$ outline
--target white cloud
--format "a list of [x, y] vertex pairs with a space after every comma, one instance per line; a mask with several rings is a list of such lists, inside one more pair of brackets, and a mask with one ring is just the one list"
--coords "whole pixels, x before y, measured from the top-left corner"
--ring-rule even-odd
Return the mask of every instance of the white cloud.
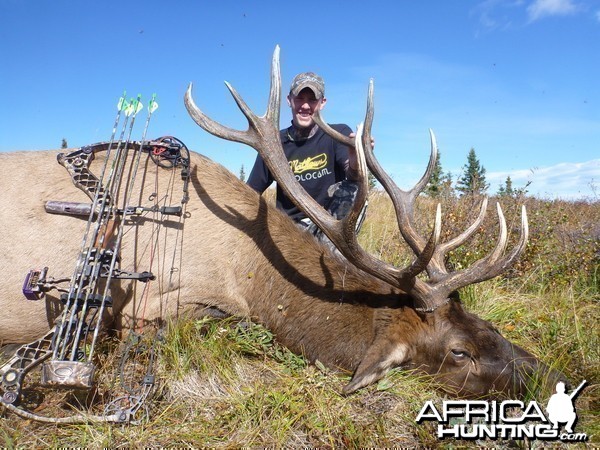
[[523, 0], [484, 0], [474, 7], [471, 12], [472, 15], [476, 15], [479, 19], [479, 23], [484, 30], [507, 29], [513, 25], [514, 15], [514, 11], [520, 9], [525, 1]]
[[535, 0], [527, 9], [530, 21], [534, 21], [547, 16], [561, 16], [573, 14], [577, 11], [578, 7], [574, 4], [572, 0]]
[[[589, 11], [589, 7], [581, 0], [481, 0], [469, 13], [479, 18], [479, 31], [507, 30], [514, 27], [519, 27], [523, 25], [523, 13], [527, 16], [526, 23], [531, 23], [547, 17], [572, 15], [584, 11]], [[600, 21], [600, 10], [593, 15]]]
[[545, 198], [580, 199], [584, 198], [597, 200], [600, 193], [600, 159], [577, 163], [561, 163], [551, 166], [505, 172], [495, 172], [486, 174], [486, 178], [490, 185], [490, 193], [495, 193], [499, 185], [503, 185], [507, 177], [510, 175], [514, 188], [521, 188], [531, 181], [531, 185], [527, 189], [530, 194]]

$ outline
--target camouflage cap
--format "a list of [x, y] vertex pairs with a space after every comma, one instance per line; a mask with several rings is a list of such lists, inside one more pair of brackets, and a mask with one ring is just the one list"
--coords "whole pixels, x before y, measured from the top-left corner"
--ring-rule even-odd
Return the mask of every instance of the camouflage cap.
[[324, 97], [325, 89], [325, 84], [323, 79], [318, 75], [312, 72], [304, 72], [296, 75], [292, 82], [290, 89], [290, 93], [296, 97], [304, 88], [310, 88], [314, 93], [316, 98], [320, 99]]

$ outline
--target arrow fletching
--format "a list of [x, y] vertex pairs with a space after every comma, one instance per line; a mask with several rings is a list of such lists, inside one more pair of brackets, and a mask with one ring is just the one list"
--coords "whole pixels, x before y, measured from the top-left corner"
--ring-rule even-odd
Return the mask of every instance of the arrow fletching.
[[143, 109], [143, 105], [141, 101], [141, 95], [140, 93], [135, 101], [134, 110], [134, 117], [138, 113]]
[[152, 98], [149, 103], [148, 108], [149, 112], [152, 113], [158, 108], [158, 104], [155, 99], [156, 98], [156, 94], [153, 94]]
[[135, 100], [131, 99], [130, 100], [125, 107], [124, 111], [127, 117], [129, 117], [134, 111], [134, 101]]
[[126, 95], [126, 91], [124, 91], [122, 96], [119, 98], [117, 106], [118, 111], [123, 111], [127, 104]]

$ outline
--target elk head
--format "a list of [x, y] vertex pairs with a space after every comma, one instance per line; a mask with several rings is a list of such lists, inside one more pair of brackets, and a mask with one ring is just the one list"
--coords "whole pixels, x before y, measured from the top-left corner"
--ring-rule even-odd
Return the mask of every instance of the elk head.
[[[527, 212], [522, 208], [521, 235], [515, 247], [507, 252], [507, 229], [501, 206], [497, 205], [499, 235], [497, 244], [491, 253], [468, 268], [450, 272], [446, 267], [445, 256], [461, 245], [475, 233], [485, 218], [488, 199], [483, 200], [478, 218], [461, 234], [446, 242], [440, 243], [441, 208], [438, 204], [433, 230], [427, 239], [418, 234], [414, 216], [414, 202], [429, 180], [437, 160], [437, 148], [434, 134], [430, 131], [431, 153], [427, 171], [410, 191], [399, 189], [375, 158], [371, 141], [371, 128], [373, 120], [373, 82], [369, 86], [365, 124], [359, 126], [354, 140], [331, 129], [316, 113], [313, 118], [326, 133], [356, 150], [358, 163], [359, 187], [356, 200], [349, 214], [341, 220], [335, 219], [307, 194], [296, 179], [282, 150], [279, 129], [281, 90], [279, 47], [276, 47], [272, 61], [270, 94], [266, 114], [260, 117], [254, 114], [231, 85], [225, 82], [238, 106], [248, 120], [249, 130], [241, 131], [226, 127], [209, 118], [197, 107], [192, 97], [190, 84], [185, 96], [185, 103], [189, 113], [199, 126], [215, 136], [249, 145], [258, 151], [277, 182], [288, 196], [328, 237], [351, 264], [390, 286], [398, 293], [398, 303], [394, 308], [389, 305], [371, 306], [375, 311], [368, 318], [358, 310], [348, 321], [372, 320], [372, 337], [358, 363], [346, 368], [354, 370], [354, 377], [344, 389], [344, 393], [351, 393], [379, 379], [392, 367], [416, 368], [431, 374], [447, 389], [460, 396], [479, 396], [496, 390], [509, 394], [524, 394], [529, 379], [543, 366], [531, 354], [504, 339], [491, 324], [463, 310], [455, 294], [459, 288], [498, 276], [513, 264], [525, 248], [528, 236]], [[364, 250], [357, 241], [356, 222], [367, 198], [367, 166], [390, 196], [395, 209], [399, 231], [416, 256], [408, 267], [399, 268], [378, 259]], [[363, 298], [362, 306], [373, 305], [373, 299]]]

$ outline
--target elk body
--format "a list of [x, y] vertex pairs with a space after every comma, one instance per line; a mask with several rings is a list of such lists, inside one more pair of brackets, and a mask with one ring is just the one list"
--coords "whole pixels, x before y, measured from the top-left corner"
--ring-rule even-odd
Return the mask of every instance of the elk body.
[[[260, 151], [275, 177], [328, 235], [344, 255], [333, 253], [221, 166], [200, 155], [192, 153], [190, 195], [184, 224], [173, 223], [167, 233], [183, 232], [183, 245], [179, 248], [164, 247], [161, 255], [177, 254], [176, 264], [163, 263], [157, 280], [149, 283], [142, 303], [138, 283], [119, 280], [113, 289], [114, 306], [106, 324], [118, 329], [127, 329], [133, 320], [149, 322], [205, 315], [209, 306], [231, 315], [252, 318], [272, 330], [279, 342], [313, 362], [317, 360], [334, 369], [346, 370], [355, 373], [343, 392], [350, 393], [378, 380], [393, 367], [416, 368], [432, 375], [447, 389], [457, 395], [481, 395], [493, 391], [522, 395], [527, 382], [543, 366], [531, 354], [504, 339], [491, 324], [465, 311], [452, 294], [459, 287], [498, 275], [514, 261], [525, 245], [526, 229], [517, 248], [505, 255], [505, 226], [500, 212], [500, 244], [490, 256], [475, 264], [475, 269], [449, 274], [443, 265], [444, 254], [462, 243], [476, 229], [485, 212], [466, 232], [449, 243], [438, 244], [439, 218], [429, 241], [417, 235], [412, 224], [412, 201], [425, 184], [427, 176], [409, 193], [398, 190], [370, 156], [369, 166], [392, 197], [397, 209], [400, 230], [417, 255], [414, 265], [402, 270], [387, 265], [365, 253], [356, 242], [353, 222], [365, 193], [364, 182], [356, 207], [344, 221], [335, 222], [303, 196], [278, 149], [279, 71], [277, 49], [273, 61], [271, 94], [267, 114], [261, 118], [254, 116], [235, 92], [236, 100], [250, 121], [250, 131], [243, 133], [225, 128], [208, 119], [194, 104], [189, 89], [185, 103], [195, 121], [212, 133], [252, 145]], [[56, 163], [56, 152], [0, 153], [0, 226], [3, 230], [0, 245], [0, 265], [4, 271], [0, 290], [0, 343], [28, 343], [48, 331], [62, 308], [56, 294], [48, 293], [42, 301], [25, 301], [20, 291], [24, 276], [31, 267], [48, 265], [54, 277], [70, 276], [86, 222], [76, 218], [45, 213], [43, 206], [47, 200], [85, 201], [84, 195], [75, 188], [65, 170]], [[124, 241], [120, 263], [125, 270], [141, 270], [151, 236], [151, 218], [131, 223], [130, 239]], [[137, 198], [144, 199], [155, 191], [156, 180], [146, 176]], [[356, 143], [364, 177], [365, 165], [361, 142], [371, 142], [368, 129]], [[168, 183], [169, 172], [161, 171], [156, 175], [163, 185]], [[427, 271], [428, 282], [416, 277], [420, 271]], [[431, 147], [435, 163], [435, 144]]]

